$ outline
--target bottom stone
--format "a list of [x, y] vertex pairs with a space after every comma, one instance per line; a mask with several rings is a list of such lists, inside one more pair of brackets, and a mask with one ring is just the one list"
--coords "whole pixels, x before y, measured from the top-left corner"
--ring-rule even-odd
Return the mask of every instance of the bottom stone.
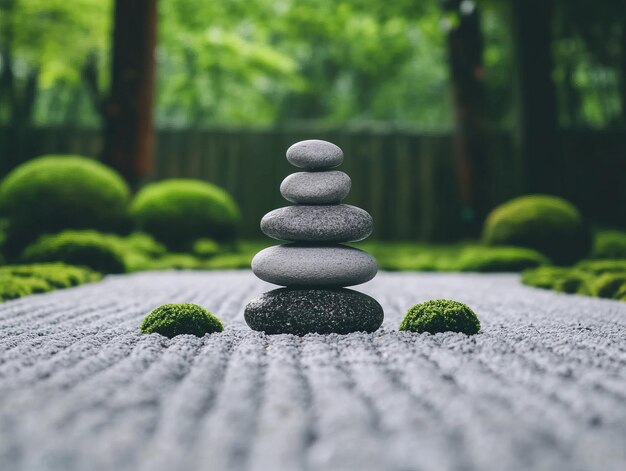
[[346, 334], [353, 332], [374, 332], [381, 326], [384, 316], [383, 309], [376, 300], [362, 293], [347, 289], [308, 289], [280, 288], [265, 293], [253, 300], [246, 306], [244, 316], [247, 323], [253, 330], [262, 331], [268, 334], [287, 334], [304, 335], [310, 333], [327, 334], [331, 333]]

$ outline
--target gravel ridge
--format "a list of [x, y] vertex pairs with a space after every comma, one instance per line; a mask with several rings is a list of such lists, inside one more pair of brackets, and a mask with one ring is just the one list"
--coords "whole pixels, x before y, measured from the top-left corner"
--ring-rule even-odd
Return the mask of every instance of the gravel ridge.
[[[377, 299], [386, 311], [384, 327], [374, 334], [269, 336], [248, 329], [242, 317], [245, 304], [255, 296], [274, 287], [258, 280], [248, 271], [215, 272], [158, 272], [108, 277], [101, 282], [0, 303], [0, 467], [3, 471], [24, 470], [454, 470], [624, 470], [626, 466], [626, 303], [556, 293], [522, 286], [517, 275], [383, 273], [357, 289]], [[473, 338], [460, 334], [414, 334], [396, 331], [403, 315], [411, 305], [434, 298], [451, 298], [468, 304], [481, 318], [482, 332]], [[138, 327], [144, 316], [161, 303], [197, 302], [219, 317], [227, 327], [223, 333], [202, 337], [180, 336], [171, 340], [157, 335], [139, 335]]]

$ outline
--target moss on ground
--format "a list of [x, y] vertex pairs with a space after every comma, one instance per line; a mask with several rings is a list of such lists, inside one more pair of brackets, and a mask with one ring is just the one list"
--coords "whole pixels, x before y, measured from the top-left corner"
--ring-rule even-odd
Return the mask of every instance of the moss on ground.
[[527, 285], [545, 289], [549, 289], [568, 293], [589, 294], [589, 284], [594, 277], [585, 271], [563, 267], [550, 267], [542, 267], [537, 269], [524, 271], [522, 275], [522, 282]]
[[456, 301], [441, 299], [437, 299], [414, 305], [407, 313], [400, 325], [398, 330], [416, 332], [420, 333], [428, 332], [432, 334], [451, 331], [472, 335], [480, 332], [480, 321], [474, 312], [465, 304]]
[[124, 252], [114, 238], [107, 236], [95, 231], [65, 231], [58, 234], [43, 236], [24, 250], [21, 256], [21, 261], [25, 263], [60, 262], [72, 265], [85, 266], [102, 273], [122, 273], [126, 271], [126, 266], [124, 258]]
[[197, 240], [192, 244], [192, 248], [191, 252], [194, 256], [205, 259], [210, 258], [220, 253], [221, 249], [218, 243], [212, 239], [203, 238]]
[[152, 311], [143, 321], [140, 328], [141, 332], [145, 334], [158, 333], [169, 338], [179, 335], [187, 334], [201, 337], [208, 333], [223, 332], [223, 325], [219, 319], [205, 309], [195, 304], [167, 304], [159, 307]]
[[459, 271], [465, 272], [469, 271], [474, 272], [518, 272], [528, 268], [532, 268], [544, 265], [549, 265], [550, 261], [543, 255], [535, 250], [517, 247], [471, 247], [462, 251], [457, 261], [451, 265]]
[[33, 294], [46, 292], [58, 289], [67, 288], [90, 282], [96, 281], [102, 278], [100, 274], [88, 269], [57, 263], [52, 264], [10, 265], [0, 267], [0, 302]]
[[522, 275], [522, 282], [530, 286], [569, 293], [573, 293], [598, 297], [623, 300], [626, 296], [626, 261], [608, 260], [601, 261], [584, 261], [573, 267], [543, 267], [525, 271]]
[[593, 280], [590, 284], [590, 293], [594, 296], [604, 298], [620, 298], [616, 296], [622, 287], [626, 285], [626, 273], [604, 273]]
[[572, 264], [586, 257], [590, 253], [592, 238], [590, 229], [584, 220], [578, 209], [564, 199], [547, 195], [527, 195], [512, 200], [497, 207], [490, 213], [485, 222], [483, 232], [483, 240], [489, 245], [499, 245], [525, 247], [539, 251], [556, 264]]

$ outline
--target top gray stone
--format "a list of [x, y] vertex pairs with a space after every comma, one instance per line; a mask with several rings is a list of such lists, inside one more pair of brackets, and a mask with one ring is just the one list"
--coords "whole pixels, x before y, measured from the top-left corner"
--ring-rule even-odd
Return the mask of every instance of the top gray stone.
[[318, 170], [332, 168], [340, 165], [343, 161], [343, 152], [339, 147], [332, 143], [326, 141], [313, 139], [298, 142], [292, 145], [287, 151], [286, 155], [287, 159], [292, 165], [309, 170]]

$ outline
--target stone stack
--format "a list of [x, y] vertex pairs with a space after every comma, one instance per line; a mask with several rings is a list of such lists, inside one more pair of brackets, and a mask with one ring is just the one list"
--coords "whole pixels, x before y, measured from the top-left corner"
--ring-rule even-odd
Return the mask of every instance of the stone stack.
[[376, 300], [362, 293], [344, 288], [370, 281], [377, 274], [377, 264], [373, 257], [364, 251], [340, 244], [363, 240], [372, 233], [373, 223], [371, 216], [362, 209], [341, 203], [350, 192], [351, 180], [345, 173], [333, 169], [343, 162], [343, 152], [339, 147], [329, 142], [318, 140], [307, 140], [295, 144], [287, 150], [287, 159], [292, 165], [306, 170], [288, 176], [281, 184], [280, 190], [283, 197], [296, 205], [277, 209], [265, 215], [261, 222], [261, 230], [268, 236], [288, 243], [268, 248], [258, 253], [252, 261], [252, 270], [259, 279], [285, 287], [265, 293], [247, 305], [245, 311], [245, 320], [252, 329], [272, 334], [287, 333], [302, 335], [309, 333], [334, 333], [345, 334], [358, 331], [373, 332], [379, 328], [383, 320], [383, 310]]

